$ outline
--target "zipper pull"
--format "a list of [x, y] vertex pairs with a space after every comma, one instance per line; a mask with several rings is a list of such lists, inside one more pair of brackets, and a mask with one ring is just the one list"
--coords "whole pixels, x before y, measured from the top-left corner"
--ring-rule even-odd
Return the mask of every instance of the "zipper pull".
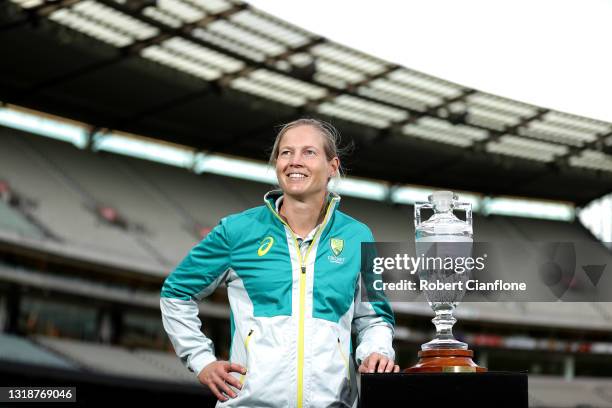
[[306, 272], [306, 266], [302, 266], [301, 269], [302, 273], [305, 274]]

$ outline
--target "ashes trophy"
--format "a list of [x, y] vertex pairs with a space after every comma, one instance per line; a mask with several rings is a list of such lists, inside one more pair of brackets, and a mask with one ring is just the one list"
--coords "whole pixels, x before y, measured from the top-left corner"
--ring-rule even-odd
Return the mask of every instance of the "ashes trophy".
[[[415, 203], [415, 238], [417, 257], [422, 256], [424, 261], [419, 270], [419, 279], [427, 283], [425, 295], [435, 314], [432, 321], [436, 328], [435, 338], [422, 345], [418, 354], [419, 360], [417, 364], [404, 370], [408, 372], [483, 372], [488, 370], [472, 362], [473, 352], [466, 343], [457, 340], [453, 335], [452, 328], [456, 320], [453, 316], [453, 312], [465, 294], [465, 284], [469, 277], [469, 271], [464, 268], [447, 268], [442, 266], [443, 262], [450, 261], [471, 256], [473, 239], [472, 216], [471, 204], [458, 202], [458, 197], [452, 191], [436, 191], [428, 197], [428, 203]], [[423, 222], [420, 214], [423, 209], [433, 210], [433, 215]], [[465, 211], [466, 221], [461, 220], [453, 214], [454, 210]], [[445, 285], [442, 289], [434, 285]]]

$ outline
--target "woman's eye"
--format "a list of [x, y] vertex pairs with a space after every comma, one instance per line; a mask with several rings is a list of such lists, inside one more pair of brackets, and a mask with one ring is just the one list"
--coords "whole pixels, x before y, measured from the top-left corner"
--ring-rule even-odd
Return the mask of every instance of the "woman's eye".
[[279, 155], [286, 156], [291, 152], [287, 151], [283, 151], [280, 153], [281, 154]]

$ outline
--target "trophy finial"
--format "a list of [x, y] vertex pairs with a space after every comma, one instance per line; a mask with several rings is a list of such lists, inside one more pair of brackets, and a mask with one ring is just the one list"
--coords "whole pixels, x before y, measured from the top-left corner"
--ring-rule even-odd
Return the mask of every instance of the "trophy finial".
[[436, 191], [428, 197], [433, 207], [434, 211], [439, 212], [446, 212], [453, 208], [453, 204], [458, 200], [458, 196], [451, 191]]

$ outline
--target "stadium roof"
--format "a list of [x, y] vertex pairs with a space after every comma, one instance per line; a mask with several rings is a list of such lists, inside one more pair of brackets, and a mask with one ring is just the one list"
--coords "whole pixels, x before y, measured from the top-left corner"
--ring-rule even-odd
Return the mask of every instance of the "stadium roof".
[[100, 129], [113, 129], [142, 134], [212, 151], [263, 159], [272, 141], [276, 125], [301, 116], [318, 116], [331, 120], [346, 138], [355, 141], [357, 150], [347, 162], [350, 173], [400, 183], [427, 184], [447, 188], [565, 200], [583, 204], [612, 190], [612, 124], [543, 108], [492, 95], [408, 69], [346, 47], [292, 25], [244, 3], [224, 0], [13, 0], [0, 5], [0, 51], [4, 57], [0, 69], [0, 101], [29, 107], [93, 124], [92, 135]]

